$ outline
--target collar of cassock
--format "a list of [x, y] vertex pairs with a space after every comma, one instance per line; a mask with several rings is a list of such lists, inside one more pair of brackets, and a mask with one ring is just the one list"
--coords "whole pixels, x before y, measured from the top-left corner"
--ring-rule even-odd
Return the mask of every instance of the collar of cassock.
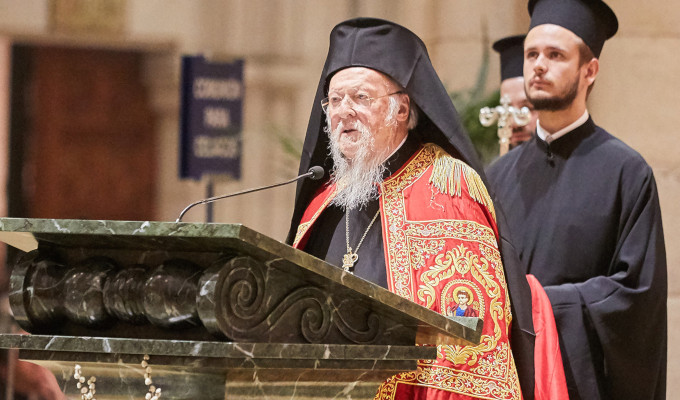
[[588, 117], [584, 123], [569, 132], [564, 134], [548, 143], [537, 135], [535, 137], [536, 142], [541, 149], [547, 154], [548, 160], [552, 160], [555, 154], [556, 155], [564, 159], [568, 158], [581, 142], [595, 132], [595, 125], [592, 118]]
[[406, 163], [417, 150], [420, 146], [419, 141], [415, 134], [408, 134], [404, 141], [393, 154], [389, 157], [385, 163], [386, 169], [383, 179], [385, 179], [393, 174], [406, 164]]
[[567, 126], [551, 134], [543, 129], [540, 124], [540, 120], [537, 120], [536, 127], [536, 132], [539, 137], [546, 142], [550, 143], [555, 140], [564, 135], [575, 129], [587, 121], [589, 117], [589, 114], [587, 110], [585, 110], [581, 117], [576, 120]]

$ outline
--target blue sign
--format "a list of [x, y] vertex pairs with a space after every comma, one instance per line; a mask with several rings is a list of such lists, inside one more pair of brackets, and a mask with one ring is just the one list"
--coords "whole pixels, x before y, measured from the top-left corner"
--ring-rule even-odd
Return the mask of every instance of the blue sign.
[[181, 101], [180, 178], [200, 179], [205, 175], [227, 175], [235, 179], [241, 179], [241, 152], [242, 108], [244, 91], [243, 78], [243, 60], [238, 60], [231, 63], [210, 62], [201, 56], [182, 56]]

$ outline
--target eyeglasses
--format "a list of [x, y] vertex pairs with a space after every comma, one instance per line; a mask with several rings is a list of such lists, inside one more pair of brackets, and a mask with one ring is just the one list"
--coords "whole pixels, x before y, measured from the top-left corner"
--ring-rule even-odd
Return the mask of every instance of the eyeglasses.
[[375, 97], [370, 97], [367, 93], [356, 91], [353, 93], [348, 93], [344, 95], [338, 94], [334, 94], [325, 98], [321, 102], [322, 108], [325, 113], [339, 109], [345, 98], [348, 98], [350, 108], [355, 109], [367, 109], [371, 107], [373, 101], [378, 99], [396, 94], [403, 94], [403, 91], [398, 91]]

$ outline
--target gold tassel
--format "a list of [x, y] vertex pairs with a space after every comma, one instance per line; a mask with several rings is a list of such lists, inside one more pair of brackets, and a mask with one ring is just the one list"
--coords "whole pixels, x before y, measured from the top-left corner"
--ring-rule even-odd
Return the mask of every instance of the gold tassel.
[[440, 192], [454, 196], [461, 197], [462, 191], [461, 178], [465, 180], [470, 197], [487, 208], [492, 215], [495, 221], [496, 217], [493, 203], [481, 178], [476, 171], [463, 162], [451, 156], [438, 146], [431, 144], [435, 159], [430, 181]]

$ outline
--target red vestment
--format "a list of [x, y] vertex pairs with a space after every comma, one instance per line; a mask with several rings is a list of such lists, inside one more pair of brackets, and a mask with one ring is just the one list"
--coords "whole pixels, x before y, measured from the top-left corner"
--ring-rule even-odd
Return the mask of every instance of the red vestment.
[[[382, 384], [376, 399], [461, 399], [465, 398], [488, 399], [521, 399], [519, 382], [508, 339], [511, 320], [509, 297], [497, 242], [497, 233], [493, 204], [477, 172], [436, 145], [426, 144], [398, 171], [385, 180], [380, 187], [380, 205], [383, 240], [389, 290], [401, 296], [442, 314], [457, 307], [457, 293], [462, 290], [468, 293], [471, 305], [484, 322], [481, 340], [477, 345], [439, 345], [437, 360], [421, 360], [416, 371], [399, 373]], [[336, 185], [326, 185], [311, 201], [302, 218], [293, 246], [303, 249], [311, 226], [336, 194]]]

